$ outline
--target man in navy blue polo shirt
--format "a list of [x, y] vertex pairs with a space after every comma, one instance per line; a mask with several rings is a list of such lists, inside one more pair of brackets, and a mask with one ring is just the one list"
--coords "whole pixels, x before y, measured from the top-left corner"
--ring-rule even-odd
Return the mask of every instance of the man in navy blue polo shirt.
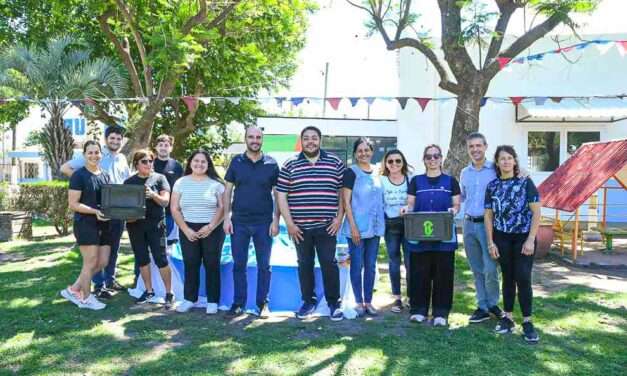
[[[278, 164], [273, 158], [261, 152], [263, 141], [263, 133], [259, 128], [251, 127], [245, 131], [246, 152], [235, 157], [231, 162], [225, 176], [226, 186], [224, 194], [224, 232], [231, 235], [231, 247], [234, 264], [233, 272], [234, 286], [234, 301], [227, 315], [233, 317], [241, 315], [244, 311], [247, 299], [247, 278], [248, 248], [252, 237], [255, 249], [257, 264], [257, 280], [256, 307], [251, 313], [257, 316], [262, 316], [267, 303], [271, 274], [270, 262], [272, 243], [272, 238], [278, 234], [279, 226], [279, 217], [278, 206], [273, 205], [273, 196], [279, 172]], [[234, 198], [231, 207], [231, 197], [234, 189]]]

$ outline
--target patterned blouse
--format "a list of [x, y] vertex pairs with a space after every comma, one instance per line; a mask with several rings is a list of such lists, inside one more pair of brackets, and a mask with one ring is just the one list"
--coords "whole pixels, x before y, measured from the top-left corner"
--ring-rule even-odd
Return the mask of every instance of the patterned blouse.
[[493, 225], [496, 230], [507, 233], [526, 233], [530, 231], [532, 216], [532, 212], [530, 208], [529, 203], [539, 202], [539, 194], [533, 181], [529, 178], [513, 177], [515, 178], [502, 179], [498, 178], [491, 181], [487, 186], [484, 205], [486, 209], [492, 209], [493, 213]]

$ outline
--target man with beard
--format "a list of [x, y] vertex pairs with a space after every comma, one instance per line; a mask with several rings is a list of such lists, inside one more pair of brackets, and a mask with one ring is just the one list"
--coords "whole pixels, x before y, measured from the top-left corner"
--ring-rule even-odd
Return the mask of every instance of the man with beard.
[[[105, 129], [105, 140], [106, 146], [102, 148], [102, 158], [100, 164], [101, 169], [109, 175], [113, 184], [123, 184], [130, 174], [129, 166], [125, 156], [119, 152], [121, 148], [125, 130], [122, 126], [114, 125]], [[111, 290], [120, 291], [126, 290], [126, 288], [119, 284], [115, 278], [116, 266], [121, 237], [124, 230], [125, 224], [123, 220], [111, 220], [110, 224], [112, 240], [110, 256], [107, 266], [101, 271], [96, 273], [93, 278], [95, 289], [95, 295], [100, 298], [111, 298]], [[61, 167], [61, 172], [70, 178], [74, 172], [85, 165], [85, 158], [81, 155], [65, 163]]]
[[487, 161], [485, 155], [487, 148], [487, 143], [484, 135], [480, 133], [472, 133], [466, 139], [468, 153], [471, 159], [471, 163], [461, 171], [460, 180], [462, 201], [464, 205], [464, 219], [463, 226], [464, 246], [469, 264], [474, 276], [476, 294], [477, 308], [469, 319], [469, 323], [478, 323], [490, 319], [490, 313], [498, 319], [502, 317], [502, 310], [498, 307], [499, 295], [499, 281], [496, 261], [490, 256], [484, 223], [484, 204], [485, 194], [488, 183], [496, 178], [496, 173], [493, 162]]
[[[234, 300], [226, 316], [235, 317], [243, 314], [247, 299], [247, 280], [248, 248], [252, 237], [257, 263], [257, 280], [256, 307], [249, 312], [258, 317], [264, 316], [270, 284], [271, 272], [270, 262], [272, 243], [272, 238], [279, 233], [279, 216], [278, 207], [273, 204], [273, 193], [276, 198], [276, 187], [279, 170], [277, 162], [271, 157], [262, 153], [263, 133], [258, 127], [249, 127], [245, 133], [246, 152], [236, 156], [231, 162], [225, 176], [226, 185], [224, 195], [224, 221], [223, 225], [225, 233], [231, 235], [231, 247], [233, 260]], [[233, 203], [230, 202], [233, 193]]]
[[339, 271], [335, 255], [336, 251], [336, 234], [342, 221], [343, 208], [339, 199], [339, 193], [342, 186], [345, 167], [341, 159], [320, 149], [322, 135], [319, 129], [311, 125], [302, 130], [300, 137], [302, 148], [302, 152], [286, 161], [280, 172], [277, 187], [280, 210], [288, 228], [288, 232], [295, 244], [298, 258], [298, 270], [303, 304], [295, 316], [304, 320], [316, 310], [317, 298], [315, 294], [314, 258], [317, 254], [322, 273], [325, 297], [330, 311], [330, 320], [337, 321], [344, 319], [340, 306], [340, 294]]
[[[171, 135], [163, 134], [156, 138], [156, 144], [155, 148], [157, 157], [154, 162], [153, 168], [155, 172], [164, 175], [168, 182], [170, 187], [173, 187], [175, 182], [183, 175], [183, 167], [181, 163], [170, 157], [173, 149], [174, 139]], [[171, 214], [169, 204], [165, 209], [166, 213], [165, 217], [166, 227], [167, 244], [169, 245], [177, 242], [179, 232]]]

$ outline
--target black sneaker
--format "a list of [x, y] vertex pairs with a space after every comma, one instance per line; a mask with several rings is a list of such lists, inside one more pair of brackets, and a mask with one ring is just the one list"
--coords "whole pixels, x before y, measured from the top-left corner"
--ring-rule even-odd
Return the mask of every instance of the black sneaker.
[[110, 290], [119, 291], [125, 291], [127, 290], [126, 287], [122, 286], [117, 280], [112, 280], [114, 281], [108, 282], [106, 284], [106, 288]]
[[503, 316], [499, 321], [499, 322], [495, 328], [495, 332], [501, 334], [503, 334], [512, 333], [514, 329], [515, 325], [513, 321], [509, 318], [505, 316]]
[[309, 317], [314, 312], [316, 308], [316, 304], [312, 303], [305, 302], [296, 314], [296, 317], [300, 319], [305, 319]]
[[154, 291], [148, 292], [149, 291], [144, 291], [144, 293], [136, 300], [136, 304], [144, 304], [150, 302], [155, 296], [155, 295]]
[[237, 317], [243, 314], [244, 314], [244, 310], [238, 305], [233, 304], [226, 314], [227, 317], [232, 318]]
[[259, 318], [267, 318], [268, 314], [267, 305], [265, 304], [261, 304], [251, 310], [250, 311], [251, 314]]
[[398, 300], [395, 300], [391, 309], [391, 312], [398, 313], [402, 312], [403, 308], [404, 308], [401, 300], [400, 299], [396, 299]]
[[331, 306], [329, 307], [330, 311], [330, 315], [329, 317], [331, 321], [340, 321], [344, 319], [343, 313], [339, 307], [333, 306]]
[[479, 323], [490, 319], [490, 314], [486, 311], [482, 309], [479, 308], [478, 307], [470, 317], [469, 320], [470, 323]]
[[503, 311], [496, 305], [494, 306], [489, 308], [488, 312], [495, 316], [495, 318], [499, 319], [503, 317]]
[[167, 310], [171, 310], [174, 306], [174, 295], [171, 293], [166, 293], [165, 297], [165, 301], [164, 308]]
[[105, 288], [101, 287], [94, 290], [94, 294], [97, 298], [102, 299], [111, 299], [113, 296], [112, 292], [108, 290]]
[[530, 322], [523, 322], [522, 324], [523, 334], [523, 338], [526, 342], [531, 343], [537, 343], [539, 340], [539, 336], [534, 327], [533, 323], [529, 321]]

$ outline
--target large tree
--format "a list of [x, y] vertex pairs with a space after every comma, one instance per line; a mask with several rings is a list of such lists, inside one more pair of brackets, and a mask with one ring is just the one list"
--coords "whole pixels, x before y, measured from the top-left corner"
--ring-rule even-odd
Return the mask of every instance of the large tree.
[[[577, 27], [570, 17], [574, 12], [588, 12], [594, 10], [599, 0], [436, 0], [440, 13], [441, 39], [436, 47], [429, 35], [416, 31], [416, 22], [420, 15], [412, 6], [412, 0], [366, 0], [362, 2], [347, 0], [350, 4], [367, 12], [370, 18], [369, 27], [382, 36], [388, 50], [411, 48], [423, 54], [434, 67], [439, 75], [439, 87], [458, 96], [445, 168], [456, 176], [468, 162], [465, 141], [467, 135], [478, 130], [481, 104], [492, 80], [500, 70], [498, 58], [514, 58], [558, 26], [563, 24], [573, 28]], [[541, 21], [516, 38], [510, 43], [504, 44], [504, 38], [512, 16], [519, 10], [525, 8], [536, 13]], [[477, 48], [481, 53], [477, 60], [470, 56], [472, 48]], [[494, 12], [487, 6], [490, 2], [496, 6]]]

